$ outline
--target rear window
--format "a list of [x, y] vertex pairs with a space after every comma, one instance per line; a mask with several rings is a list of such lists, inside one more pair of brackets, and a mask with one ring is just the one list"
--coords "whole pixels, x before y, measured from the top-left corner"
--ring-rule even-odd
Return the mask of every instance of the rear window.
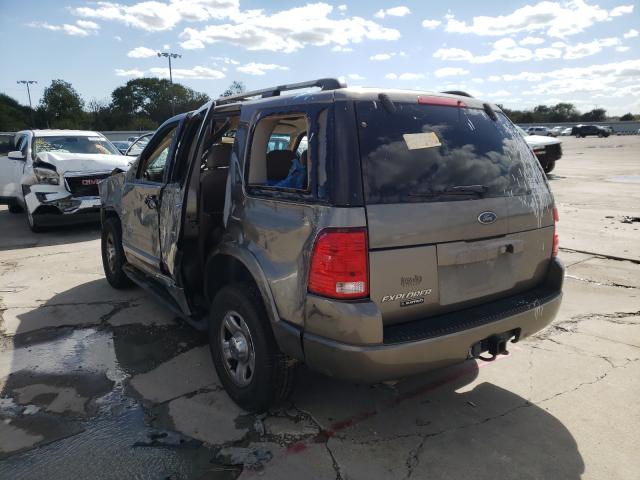
[[546, 190], [546, 182], [535, 157], [515, 127], [503, 114], [497, 112], [497, 121], [492, 120], [484, 110], [433, 105], [395, 103], [396, 111], [392, 113], [383, 108], [378, 102], [357, 102], [360, 148], [364, 172], [365, 195], [367, 203], [394, 203], [466, 200], [477, 197], [494, 197], [524, 195]]

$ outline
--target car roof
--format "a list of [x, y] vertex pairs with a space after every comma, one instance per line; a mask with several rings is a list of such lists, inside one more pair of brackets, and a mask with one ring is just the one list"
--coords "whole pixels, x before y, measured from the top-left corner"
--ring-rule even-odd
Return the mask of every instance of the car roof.
[[[30, 130], [34, 136], [40, 137], [55, 136], [97, 136], [104, 137], [104, 135], [98, 132], [93, 131], [79, 130], [57, 129], [37, 129], [33, 130]], [[19, 133], [24, 133], [29, 131], [29, 130], [18, 132]]]

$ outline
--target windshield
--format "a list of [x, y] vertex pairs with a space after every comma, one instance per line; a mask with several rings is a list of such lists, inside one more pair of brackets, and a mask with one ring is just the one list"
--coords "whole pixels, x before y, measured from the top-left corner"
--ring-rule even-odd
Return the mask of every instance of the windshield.
[[79, 154], [103, 154], [120, 155], [120, 153], [108, 140], [103, 137], [97, 136], [47, 136], [45, 137], [35, 137], [33, 143], [33, 155], [46, 152], [74, 153]]
[[494, 122], [484, 110], [448, 106], [395, 103], [395, 112], [391, 113], [370, 101], [357, 103], [360, 148], [364, 170], [366, 203], [391, 203], [466, 200], [471, 198], [525, 195], [546, 190], [546, 182], [534, 156], [521, 135], [503, 113], [498, 113]]

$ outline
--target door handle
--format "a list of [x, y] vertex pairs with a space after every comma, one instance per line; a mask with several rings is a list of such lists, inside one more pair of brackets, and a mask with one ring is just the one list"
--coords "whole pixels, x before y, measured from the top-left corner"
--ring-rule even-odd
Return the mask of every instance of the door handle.
[[149, 209], [157, 209], [158, 207], [158, 197], [155, 195], [151, 194], [146, 196], [144, 201], [146, 205], [147, 205]]

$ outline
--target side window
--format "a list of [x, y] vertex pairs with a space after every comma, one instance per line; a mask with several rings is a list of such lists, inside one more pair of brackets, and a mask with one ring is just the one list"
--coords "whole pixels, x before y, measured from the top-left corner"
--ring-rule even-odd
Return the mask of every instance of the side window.
[[26, 157], [28, 149], [28, 135], [21, 135], [17, 140], [16, 145], [16, 149], [21, 151], [24, 157], [25, 156]]
[[174, 126], [169, 130], [168, 130], [153, 151], [145, 158], [142, 161], [139, 172], [139, 177], [146, 180], [159, 183], [163, 181], [165, 169], [169, 152], [171, 148], [176, 131], [176, 126]]
[[291, 141], [298, 138], [309, 130], [309, 121], [306, 115], [301, 113], [283, 115], [269, 116], [260, 120], [255, 127], [251, 141], [251, 145], [247, 181], [248, 187], [264, 188], [269, 190], [282, 189], [304, 193], [309, 192], [309, 184], [308, 157], [306, 149], [302, 150]]

